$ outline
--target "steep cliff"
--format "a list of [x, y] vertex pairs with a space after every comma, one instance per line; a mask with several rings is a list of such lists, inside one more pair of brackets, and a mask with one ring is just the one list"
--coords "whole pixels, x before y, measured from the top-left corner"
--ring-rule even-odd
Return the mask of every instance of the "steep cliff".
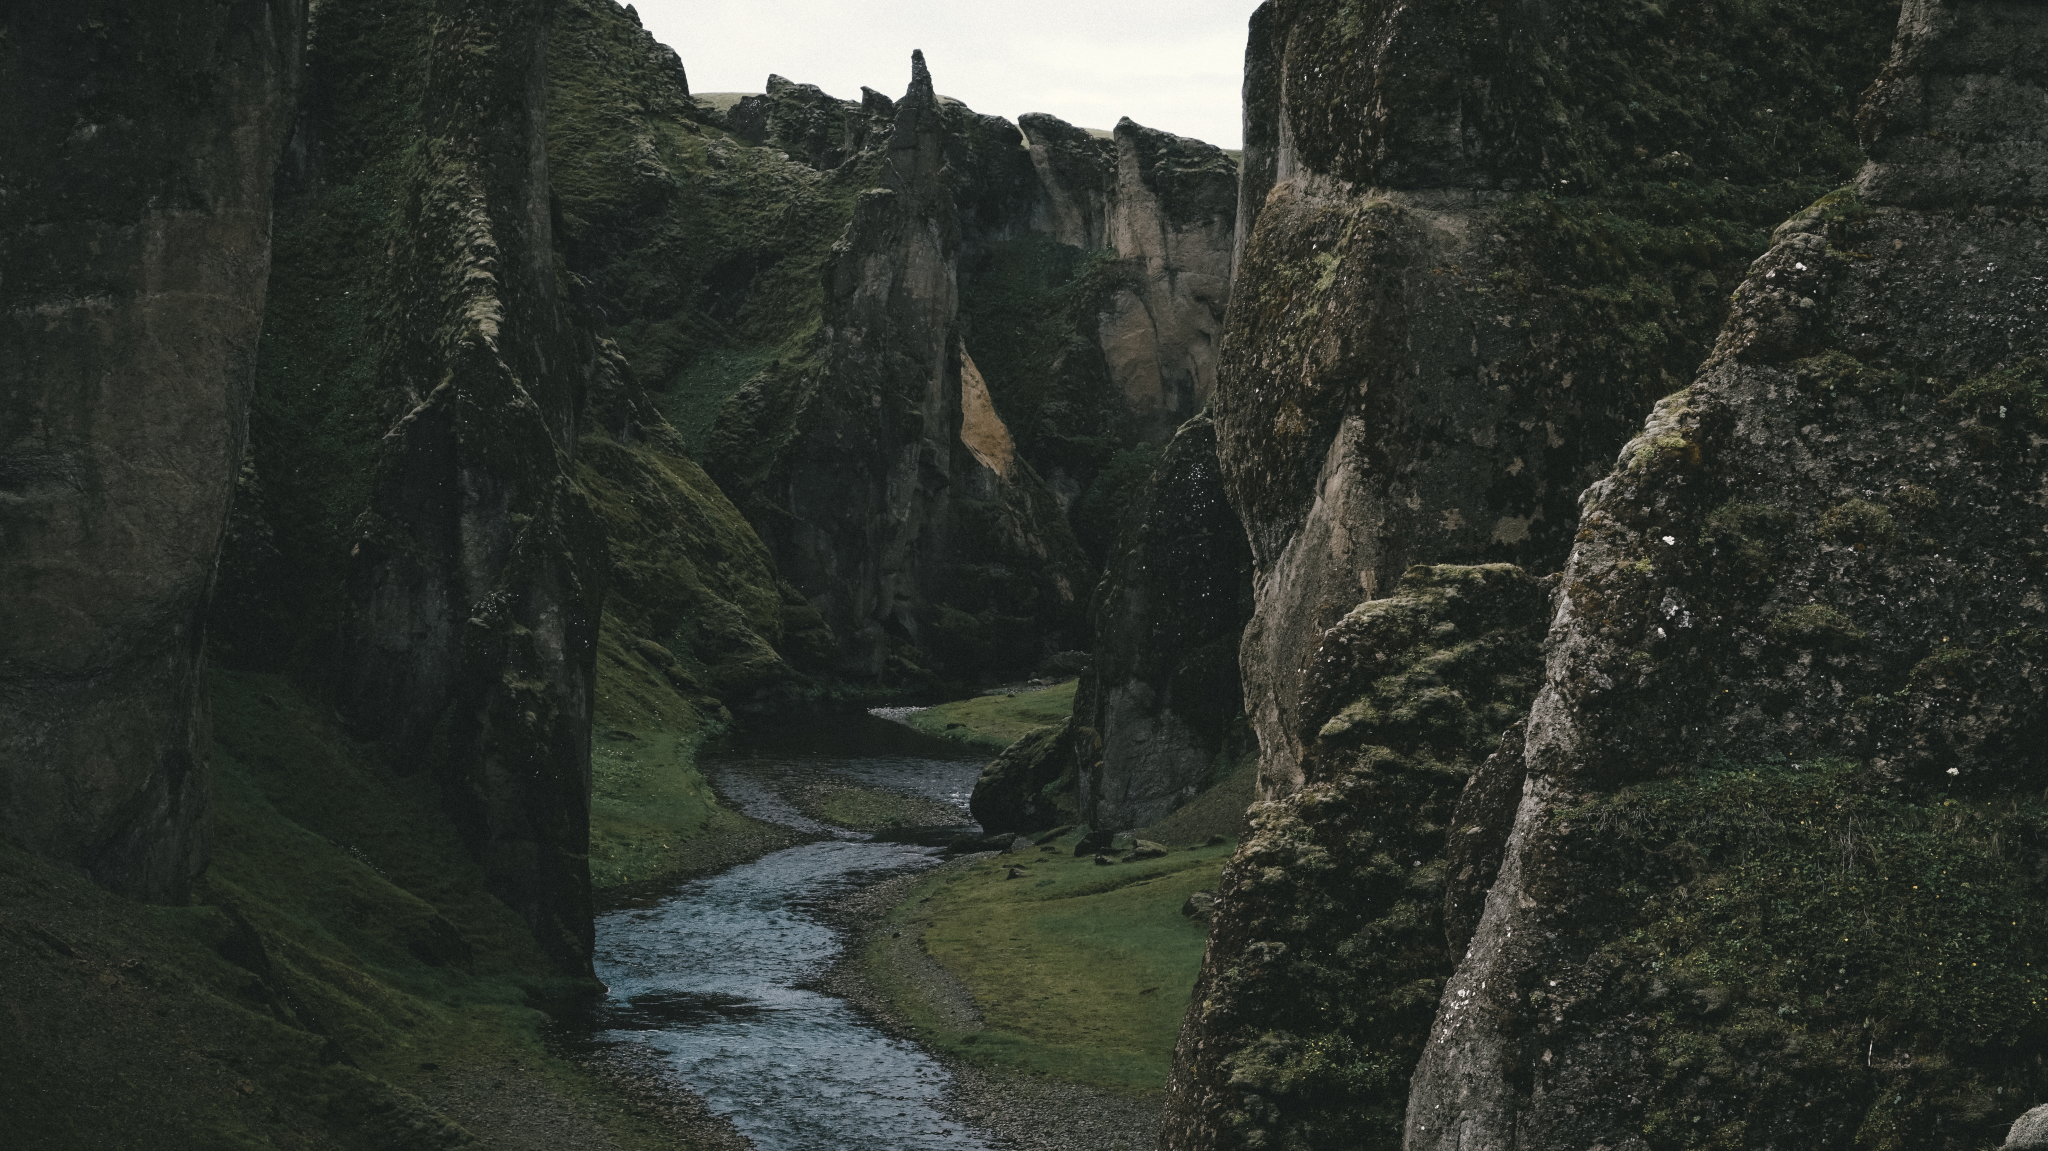
[[265, 303], [273, 174], [292, 118], [305, 4], [281, 0], [256, 4], [103, 4], [92, 12], [18, 5], [0, 17], [0, 88], [10, 112], [0, 133], [0, 422], [0, 823], [0, 835], [129, 895], [176, 901], [207, 861], [210, 799], [203, 615], [243, 443], [257, 338]]
[[1509, 565], [1447, 566], [1412, 568], [1389, 597], [1362, 602], [1325, 635], [1303, 684], [1307, 785], [1284, 799], [1253, 808], [1253, 831], [1227, 865], [1213, 912], [1208, 954], [1178, 1044], [1163, 1145], [1173, 1147], [1377, 1147], [1397, 1145], [1410, 1071], [1432, 1024], [1436, 988], [1456, 958], [1446, 931], [1446, 894], [1491, 882], [1487, 860], [1458, 852], [1481, 807], [1476, 785], [1506, 752], [1500, 734], [1525, 713], [1537, 687], [1546, 585]]
[[[1210, 146], [1125, 124], [1105, 142], [1048, 117], [1036, 117], [1030, 146], [1013, 125], [938, 96], [922, 72], [902, 102], [866, 89], [858, 103], [777, 77], [721, 114], [690, 99], [680, 66], [615, 3], [570, 3], [555, 37], [554, 148], [569, 257], [597, 315], [693, 453], [767, 541], [779, 571], [827, 621], [839, 646], [829, 670], [848, 679], [923, 684], [1023, 673], [1048, 651], [1080, 646], [1086, 556], [1105, 552], [1122, 495], [1148, 471], [1166, 434], [1208, 394], [1228, 272], [1234, 171]], [[1048, 159], [1042, 138], [1081, 142]]]
[[[1768, 245], [1771, 226], [1852, 174], [1863, 158], [1850, 132], [1851, 101], [1879, 70], [1898, 9], [1881, 3], [1755, 9], [1352, 4], [1275, 0], [1253, 16], [1245, 77], [1246, 129], [1236, 271], [1214, 406], [1223, 481], [1250, 539], [1256, 606], [1240, 652], [1246, 710], [1261, 742], [1261, 795], [1278, 801], [1229, 873], [1196, 1002], [1182, 1035], [1162, 1147], [1396, 1146], [1412, 1073], [1439, 996], [1502, 856], [1509, 797], [1522, 787], [1512, 739], [1499, 742], [1535, 685], [1505, 664], [1484, 724], [1433, 774], [1329, 759], [1330, 707], [1317, 671], [1352, 613], [1403, 601], [1399, 582], [1412, 565], [1511, 564], [1532, 575], [1557, 570], [1573, 543], [1579, 491], [1603, 474], [1655, 400], [1698, 370], [1728, 309], [1727, 289]], [[1415, 678], [1365, 714], [1426, 713], [1442, 696]], [[1528, 646], [1547, 614], [1542, 595], [1493, 625]], [[1324, 772], [1372, 790], [1373, 803], [1350, 806], [1325, 797]], [[1398, 872], [1411, 887], [1358, 903], [1341, 894], [1390, 884]], [[1336, 1024], [1289, 1012], [1296, 1002], [1327, 1006]], [[1366, 850], [1385, 836], [1404, 844], [1382, 857]]]
[[1872, 160], [1855, 183], [1789, 220], [1740, 286], [1713, 355], [1692, 386], [1664, 400], [1586, 501], [1552, 634], [1543, 690], [1528, 719], [1527, 786], [1472, 948], [1445, 991], [1408, 1110], [1407, 1148], [1984, 1147], [2048, 1090], [2038, 1055], [2048, 1037], [2034, 924], [2043, 912], [2044, 700], [2041, 465], [2048, 246], [2040, 215], [2048, 189], [2048, 14], [2034, 4], [1911, 0], [1891, 58], [1858, 116]]
[[1882, 2], [1799, 5], [1781, 11], [1715, 6], [1368, 4], [1275, 0], [1253, 17], [1246, 72], [1246, 137], [1237, 276], [1214, 409], [1227, 485], [1251, 537], [1260, 591], [1243, 652], [1249, 710], [1262, 742], [1265, 789], [1280, 795], [1299, 785], [1302, 730], [1293, 683], [1323, 633], [1358, 600], [1384, 594], [1411, 563], [1510, 562], [1536, 572], [1555, 570], [1569, 547], [1578, 493], [1598, 476], [1654, 399], [1691, 377], [1724, 313], [1726, 293], [1778, 220], [1849, 176], [1861, 160], [1848, 125], [1850, 102], [1877, 72], [1897, 7]]
[[1159, 466], [1132, 502], [1110, 562], [1092, 602], [1093, 661], [1076, 696], [1080, 817], [1093, 828], [1125, 829], [1150, 825], [1183, 804], [1207, 781], [1230, 726], [1242, 711], [1236, 653], [1251, 602], [1251, 564], [1240, 524], [1225, 498], [1217, 467], [1213, 423], [1203, 415], [1183, 425], [1166, 449]]

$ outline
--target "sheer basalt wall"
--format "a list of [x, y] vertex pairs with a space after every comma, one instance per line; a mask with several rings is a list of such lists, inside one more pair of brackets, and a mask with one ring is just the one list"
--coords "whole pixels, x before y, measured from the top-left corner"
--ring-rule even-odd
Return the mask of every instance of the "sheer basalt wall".
[[1692, 386], [1664, 400], [1586, 501], [1552, 630], [1545, 683], [1528, 722], [1527, 784], [1472, 946], [1445, 990], [1408, 1107], [1406, 1148], [1962, 1148], [1992, 1145], [2046, 1091], [2039, 941], [2024, 928], [2042, 915], [2048, 676], [2044, 653], [2042, 445], [2048, 398], [2041, 317], [2047, 309], [2048, 11], [2032, 4], [1910, 0], [1891, 59], [1858, 117], [1873, 159], [1855, 184], [1790, 219], [1741, 285], [1712, 356]]
[[269, 260], [272, 179], [292, 120], [305, 14], [303, 0], [228, 5], [184, 3], [12, 6], [0, 19], [0, 88], [9, 111], [0, 135], [0, 595], [0, 834], [130, 896], [175, 901], [207, 862], [210, 806], [203, 616], [243, 442]]
[[588, 971], [592, 927], [587, 855], [593, 665], [606, 568], [602, 532], [571, 472], [586, 393], [598, 363], [595, 341], [569, 318], [552, 234], [545, 131], [546, 3], [485, 6], [468, 0], [437, 3], [419, 110], [421, 136], [407, 172], [390, 287], [396, 298], [376, 381], [386, 403], [401, 414], [385, 435], [367, 509], [356, 523], [347, 566], [339, 690], [358, 733], [384, 743], [401, 762], [432, 763], [448, 806], [497, 895], [529, 921], [544, 947], [565, 969]]
[[[1405, 598], [1404, 575], [1417, 566], [1515, 567], [1527, 588], [1563, 564], [1579, 527], [1579, 493], [1605, 473], [1658, 397], [1677, 389], [1707, 359], [1734, 286], [1783, 218], [1850, 178], [1864, 161], [1853, 128], [1854, 99], [1881, 69], [1899, 9], [1882, 3], [1801, 5], [1767, 11], [1710, 6], [1375, 4], [1273, 0], [1252, 17], [1245, 80], [1246, 133], [1236, 267], [1214, 406], [1223, 483], [1246, 528], [1254, 565], [1254, 611], [1240, 653], [1246, 712], [1260, 740], [1260, 790], [1285, 836], [1255, 835], [1228, 871], [1197, 998], [1178, 1049], [1161, 1147], [1396, 1146], [1433, 1009], [1504, 853], [1502, 795], [1520, 792], [1518, 761], [1499, 742], [1536, 687], [1503, 664], [1481, 734], [1423, 774], [1366, 760], [1337, 765], [1318, 750], [1332, 731], [1317, 669], [1352, 613]], [[1422, 714], [1467, 694], [1416, 678], [1393, 684], [1371, 715]], [[1520, 635], [1525, 659], [1548, 614], [1548, 596], [1530, 593], [1501, 633]], [[1325, 775], [1382, 797], [1371, 810], [1328, 800]], [[1345, 1023], [1264, 1011], [1294, 995]], [[1295, 935], [1294, 907], [1327, 919], [1328, 938]], [[1336, 893], [1379, 890], [1398, 873], [1410, 887], [1357, 902]]]
[[1729, 290], [1777, 220], [1853, 174], [1860, 161], [1849, 122], [1851, 100], [1876, 75], [1895, 5], [1819, 5], [1782, 16], [1689, 4], [1656, 13], [1617, 5], [1364, 5], [1276, 0], [1254, 16], [1246, 76], [1247, 139], [1237, 275], [1215, 409], [1226, 480], [1251, 538], [1261, 590], [1243, 654], [1250, 714], [1262, 740], [1266, 791], [1282, 795], [1300, 781], [1294, 680], [1325, 629], [1360, 599], [1382, 594], [1414, 562], [1511, 562], [1536, 572], [1556, 569], [1570, 545], [1578, 493], [1598, 476], [1654, 399], [1685, 381], [1704, 358]]

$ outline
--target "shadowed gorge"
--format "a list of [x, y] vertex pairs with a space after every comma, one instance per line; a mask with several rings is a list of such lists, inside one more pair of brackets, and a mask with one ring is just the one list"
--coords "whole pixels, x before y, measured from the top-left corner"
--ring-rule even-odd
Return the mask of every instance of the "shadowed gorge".
[[94, 0], [0, 14], [0, 615], [0, 1114], [22, 1147], [800, 1151], [2031, 1151], [2048, 1145], [2048, 1026], [2037, 939], [2048, 872], [2048, 597], [2048, 7], [2032, 1], [1243, 0], [1242, 153], [1137, 123], [986, 114], [953, 97], [1036, 51], [1047, 104], [1089, 67], [1160, 79], [1215, 28], [1213, 14], [956, 9], [861, 88], [813, 84], [785, 22], [850, 17], [767, 4], [744, 15], [790, 53], [753, 91], [692, 91], [745, 49], [713, 4], [643, 11], [611, 0]]

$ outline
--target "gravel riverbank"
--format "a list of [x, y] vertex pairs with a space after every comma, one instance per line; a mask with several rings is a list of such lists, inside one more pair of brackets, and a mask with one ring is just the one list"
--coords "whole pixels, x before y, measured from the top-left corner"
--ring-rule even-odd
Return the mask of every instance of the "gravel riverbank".
[[[1164, 1096], [1139, 1097], [1041, 1076], [993, 1069], [927, 1047], [954, 1075], [954, 1089], [943, 1107], [958, 1119], [1021, 1151], [1151, 1151], [1157, 1139]], [[921, 872], [869, 886], [838, 901], [826, 911], [828, 919], [847, 934], [847, 947], [836, 964], [817, 981], [816, 988], [854, 1003], [892, 1034], [914, 1039], [908, 1023], [864, 975], [863, 958], [872, 943], [883, 942], [885, 959], [928, 1008], [959, 1030], [979, 1030], [981, 1021], [965, 988], [924, 952], [915, 929], [882, 939], [886, 916], [914, 884], [933, 873]], [[941, 865], [941, 869], [962, 867], [984, 855], [966, 856]]]

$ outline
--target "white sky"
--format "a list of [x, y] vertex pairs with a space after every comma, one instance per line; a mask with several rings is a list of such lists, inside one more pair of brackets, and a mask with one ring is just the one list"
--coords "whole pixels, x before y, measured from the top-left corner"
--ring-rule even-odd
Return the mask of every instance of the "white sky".
[[1120, 117], [1234, 150], [1241, 145], [1240, 95], [1247, 22], [1259, 0], [1039, 0], [1033, 3], [950, 0], [634, 0], [644, 25], [683, 59], [692, 92], [761, 91], [770, 72], [855, 100], [863, 84], [898, 99], [908, 84], [910, 50], [923, 49], [939, 93], [960, 99], [977, 111], [1015, 119], [1025, 112], [1047, 112], [1084, 127], [1110, 129]]

